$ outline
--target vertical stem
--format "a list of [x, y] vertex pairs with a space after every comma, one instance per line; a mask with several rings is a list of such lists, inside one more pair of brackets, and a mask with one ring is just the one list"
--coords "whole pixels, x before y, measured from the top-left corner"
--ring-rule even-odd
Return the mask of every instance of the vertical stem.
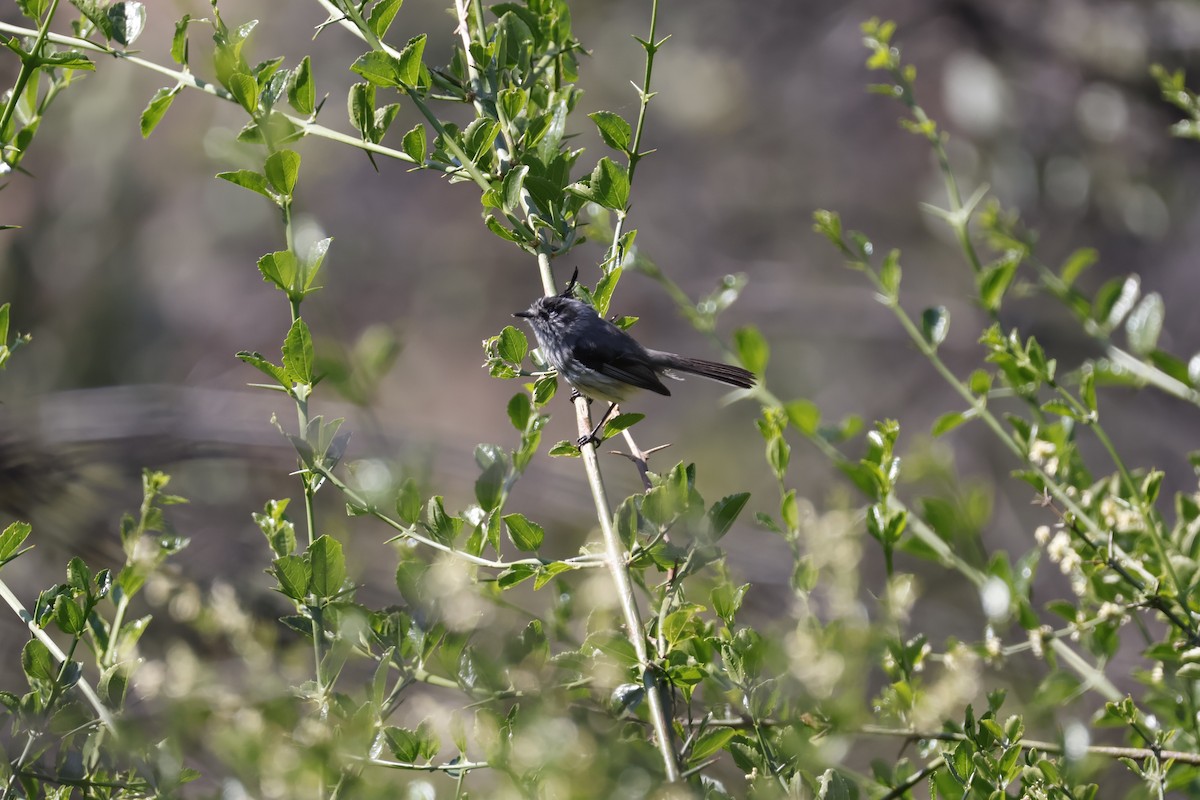
[[40, 60], [42, 51], [47, 39], [49, 26], [56, 12], [59, 0], [52, 0], [50, 5], [39, 29], [37, 37], [31, 50], [29, 58], [23, 60], [9, 100], [0, 116], [0, 131], [5, 130], [11, 122], [16, 106], [20, 101], [29, 80], [36, 72], [39, 67], [34, 62]]
[[[637, 655], [650, 716], [668, 781], [675, 782], [680, 779], [678, 761], [658, 679], [653, 673], [646, 646], [644, 628], [628, 571], [627, 555], [614, 527], [594, 444], [590, 441], [580, 449], [606, 547], [610, 573], [616, 588], [618, 601], [624, 617], [628, 637]], [[580, 396], [575, 402], [578, 426], [581, 437], [588, 435], [592, 427], [586, 399]]]
[[[643, 83], [639, 91], [640, 102], [638, 116], [628, 156], [628, 177], [631, 185], [638, 164], [642, 157], [640, 148], [645, 126], [647, 108], [652, 95], [650, 90], [654, 58], [659, 44], [656, 40], [658, 9], [658, 0], [651, 0], [651, 12], [650, 27], [647, 43], [643, 45], [646, 51], [646, 56]], [[619, 252], [621, 239], [626, 219], [626, 210], [617, 211], [608, 262], [612, 266], [618, 265], [623, 254]]]
[[[627, 629], [628, 638], [633, 645], [638, 659], [650, 717], [668, 782], [680, 781], [679, 765], [660, 683], [649, 660], [644, 628], [628, 571], [627, 555], [612, 523], [612, 517], [593, 442], [589, 441], [580, 449], [605, 543], [608, 561]], [[649, 38], [642, 46], [647, 50], [637, 123], [628, 155], [628, 174], [631, 183], [640, 157], [640, 147], [649, 99], [654, 56], [657, 48], [656, 40], [658, 0], [652, 0]], [[626, 211], [618, 211], [610, 250], [609, 263], [614, 266], [619, 263], [621, 238], [626, 217]], [[579, 397], [575, 402], [579, 434], [588, 437], [592, 427], [586, 399]], [[547, 295], [553, 293], [554, 285], [551, 275], [550, 285], [545, 287]], [[542, 283], [546, 285], [546, 272]]]

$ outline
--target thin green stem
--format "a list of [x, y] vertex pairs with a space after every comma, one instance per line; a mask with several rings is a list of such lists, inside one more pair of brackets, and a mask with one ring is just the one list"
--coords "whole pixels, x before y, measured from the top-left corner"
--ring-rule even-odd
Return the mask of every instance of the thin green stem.
[[[673, 738], [654, 665], [649, 660], [644, 627], [630, 578], [627, 554], [614, 526], [594, 444], [590, 440], [580, 449], [607, 552], [609, 572], [614, 582], [618, 602], [625, 620], [627, 638], [633, 646], [639, 663], [640, 680], [645, 690], [649, 713], [668, 782], [679, 781], [679, 767], [673, 744]], [[589, 435], [592, 426], [586, 398], [580, 396], [575, 402], [578, 427], [581, 437]]]
[[[891, 494], [885, 501], [889, 510], [902, 511], [908, 514], [908, 528], [920, 541], [937, 555], [941, 563], [956, 570], [978, 588], [986, 583], [989, 576], [966, 561], [918, 515], [914, 513], [899, 499]], [[659, 283], [685, 314], [696, 305], [682, 288], [655, 266], [649, 272], [652, 278]], [[800, 431], [801, 435], [821, 452], [827, 459], [840, 466], [850, 464], [849, 460], [827, 439], [817, 431]], [[782, 408], [784, 402], [768, 389], [764, 375], [750, 395], [765, 408]], [[696, 325], [697, 329], [706, 334], [718, 349], [728, 358], [732, 358], [733, 353], [711, 325]]]
[[[977, 276], [983, 269], [969, 231], [970, 216], [983, 191], [964, 204], [945, 146], [944, 136], [917, 101], [910, 76], [896, 58], [889, 63], [888, 72], [901, 90], [899, 98], [911, 114], [917, 129], [922, 131], [934, 152], [945, 183], [951, 211], [944, 216], [951, 225], [969, 265]], [[1174, 565], [1167, 554], [1162, 520], [1146, 502], [1104, 430], [1095, 420], [1095, 415], [1051, 380], [1050, 385], [1080, 412], [1111, 458], [1145, 522], [1158, 555], [1170, 579], [1173, 592], [1178, 595], [1181, 585]], [[909, 334], [943, 376], [971, 405], [1008, 447], [1023, 459], [1021, 448], [958, 380], [944, 366], [936, 356], [936, 351], [915, 328], [905, 314], [897, 313]], [[1035, 260], [1034, 265], [1043, 282], [1060, 301], [1066, 301], [1070, 290], [1051, 270]], [[1151, 366], [1149, 370], [1172, 382], [1166, 385], [1160, 378], [1155, 384], [1200, 405], [1200, 396], [1174, 379]], [[1105, 332], [1085, 323], [1088, 331], [1112, 347]], [[1058, 498], [1060, 489], [1040, 468], [1051, 492]], [[1144, 367], [1144, 363], [1115, 348], [1119, 353], [1115, 355]], [[1091, 519], [1084, 515], [1085, 522], [1098, 536], [1103, 534]], [[893, 297], [889, 304], [896, 312], [900, 308]], [[1075, 504], [1071, 502], [1072, 513], [1083, 514]], [[867, 271], [879, 286], [872, 271], [868, 266]]]
[[[204, 92], [227, 102], [238, 104], [237, 100], [220, 86], [203, 80], [187, 71], [176, 70], [121, 51], [111, 49], [87, 40], [49, 32], [46, 38], [53, 43], [107, 55], [171, 78], [185, 87]], [[354, 147], [375, 154], [453, 175], [469, 171], [464, 167], [456, 167], [427, 161], [423, 163], [418, 162], [403, 151], [377, 144], [325, 127], [307, 119], [276, 111], [281, 114], [304, 133]], [[23, 36], [37, 35], [36, 31], [0, 21], [0, 31]]]
[[[42, 51], [49, 38], [49, 27], [57, 10], [59, 0], [52, 0], [39, 28], [36, 32], [36, 38], [27, 58], [23, 58], [19, 72], [8, 101], [0, 115], [0, 131], [7, 130], [13, 118], [17, 105], [21, 100], [29, 80], [39, 70]], [[27, 35], [35, 32], [23, 29]]]
[[[460, 165], [484, 192], [490, 190], [491, 185], [489, 180], [452, 137], [448, 135], [442, 123], [412, 87], [400, 83], [404, 95], [408, 97], [438, 134], [447, 150], [458, 159]], [[333, 14], [343, 14], [342, 24], [347, 27], [370, 45], [372, 49], [385, 52], [397, 58], [400, 53], [382, 42], [369, 27], [352, 2], [347, 2], [345, 8], [341, 8], [330, 0], [317, 0], [320, 4]]]
[[[1141, 759], [1156, 757], [1163, 761], [1170, 760], [1193, 765], [1200, 765], [1200, 752], [1159, 750], [1154, 748], [1139, 748], [1103, 745], [1089, 745], [1086, 749], [1086, 753], [1115, 759], [1124, 758]], [[867, 725], [860, 728], [859, 732], [867, 735], [900, 738], [908, 740], [925, 740], [954, 742], [971, 741], [966, 734], [948, 731], [925, 731], [888, 728], [883, 726]], [[1065, 751], [1062, 744], [1050, 741], [1021, 738], [1008, 744], [1026, 750], [1037, 750], [1042, 752], [1063, 755]]]
[[468, 761], [438, 764], [419, 764], [375, 758], [367, 758], [354, 756], [347, 757], [367, 765], [392, 769], [425, 772], [464, 772], [491, 767], [487, 761], [469, 762]]
[[[645, 690], [649, 714], [668, 782], [680, 781], [679, 761], [661, 690], [662, 685], [649, 658], [644, 627], [629, 572], [628, 556], [612, 522], [612, 516], [597, 458], [595, 444], [589, 441], [580, 449], [609, 559], [609, 567], [625, 621], [628, 639], [634, 647], [639, 663], [642, 684]], [[638, 148], [644, 127], [652, 73], [659, 0], [652, 0], [649, 45], [645, 45], [647, 54], [638, 120], [629, 156], [629, 178], [631, 184], [639, 156]], [[587, 399], [579, 396], [575, 402], [578, 429], [581, 437], [589, 437], [592, 426]], [[539, 263], [545, 294], [555, 294], [555, 285], [549, 271], [549, 255], [543, 243], [539, 253]], [[618, 265], [621, 233], [626, 216], [624, 211], [618, 211], [608, 263]], [[635, 453], [641, 452], [626, 431], [627, 439]]]
[[[400, 538], [409, 539], [477, 566], [502, 570], [524, 565], [535, 566], [542, 566], [552, 563], [559, 563], [549, 559], [533, 558], [505, 561], [482, 558], [454, 548], [420, 534], [414, 526], [409, 526], [386, 515], [342, 481], [333, 472], [318, 467], [316, 471], [336, 488], [355, 506], [366, 510], [367, 514], [402, 534]], [[607, 562], [602, 556], [579, 556], [560, 562], [570, 565], [574, 568], [584, 568], [605, 566]]]
[[900, 65], [889, 67], [889, 72], [901, 90], [900, 99], [912, 116], [917, 128], [925, 132], [925, 137], [934, 151], [945, 186], [950, 205], [947, 221], [951, 224], [958, 242], [964, 253], [973, 272], [977, 275], [983, 271], [981, 260], [970, 237], [969, 226], [973, 203], [964, 204], [945, 146], [944, 136], [916, 100], [914, 89], [911, 82]]
[[[645, 126], [648, 105], [653, 95], [650, 89], [655, 55], [661, 42], [656, 42], [658, 14], [658, 0], [652, 0], [649, 35], [643, 47], [646, 53], [643, 82], [639, 90], [639, 111], [628, 155], [627, 167], [629, 181], [631, 185], [638, 164], [643, 156], [640, 149]], [[619, 252], [620, 244], [628, 211], [624, 209], [617, 212], [608, 261], [611, 269], [620, 265], [623, 254]]]

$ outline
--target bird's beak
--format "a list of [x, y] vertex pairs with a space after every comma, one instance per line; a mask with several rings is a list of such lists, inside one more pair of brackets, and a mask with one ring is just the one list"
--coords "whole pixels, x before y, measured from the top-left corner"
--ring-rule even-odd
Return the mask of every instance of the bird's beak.
[[512, 317], [525, 318], [529, 318], [533, 316], [532, 312], [528, 310], [512, 313]]

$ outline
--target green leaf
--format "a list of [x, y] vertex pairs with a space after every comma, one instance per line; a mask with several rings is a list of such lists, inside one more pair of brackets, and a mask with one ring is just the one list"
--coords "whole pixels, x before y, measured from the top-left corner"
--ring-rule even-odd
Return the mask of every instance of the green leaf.
[[348, 112], [351, 123], [364, 139], [370, 141], [374, 140], [374, 107], [375, 87], [369, 83], [356, 83], [350, 87], [348, 95]]
[[265, 254], [258, 262], [258, 268], [265, 281], [273, 284], [285, 292], [291, 293], [295, 285], [298, 265], [294, 254], [288, 250]]
[[310, 56], [305, 56], [296, 68], [292, 71], [287, 84], [287, 95], [289, 104], [300, 114], [306, 116], [312, 115], [315, 110], [315, 82], [312, 75]]
[[11, 304], [6, 302], [0, 305], [0, 347], [6, 346], [8, 343], [10, 324], [10, 308]]
[[790, 459], [790, 446], [782, 435], [775, 435], [768, 441], [766, 454], [768, 462], [779, 480], [783, 480], [787, 470]]
[[372, 9], [367, 21], [368, 26], [377, 38], [383, 39], [404, 0], [379, 0]]
[[502, 590], [511, 588], [532, 577], [539, 572], [539, 568], [531, 564], [516, 564], [503, 572], [497, 576], [497, 584]]
[[566, 563], [557, 561], [538, 568], [534, 584], [535, 591], [541, 588], [559, 574], [572, 570], [572, 566]]
[[491, 511], [499, 505], [501, 500], [505, 478], [507, 473], [507, 464], [501, 460], [497, 460], [488, 465], [476, 480], [474, 488], [476, 498], [481, 508], [485, 511]]
[[409, 41], [400, 53], [397, 61], [396, 76], [406, 87], [411, 88], [417, 84], [420, 75], [421, 61], [426, 40], [426, 34], [421, 34], [409, 40]]
[[712, 533], [713, 541], [717, 541], [726, 535], [742, 511], [750, 497], [749, 493], [743, 492], [724, 497], [716, 502], [709, 510], [707, 515]]
[[565, 440], [561, 440], [554, 445], [547, 454], [552, 457], [581, 457], [580, 448], [576, 443]]
[[986, 310], [993, 311], [999, 308], [1004, 295], [1007, 291], [1014, 277], [1020, 261], [1019, 257], [1006, 258], [995, 264], [989, 265], [977, 278], [977, 286], [982, 307]]
[[1127, 338], [1130, 349], [1139, 356], [1144, 356], [1155, 349], [1162, 330], [1165, 311], [1163, 300], [1158, 293], [1148, 293], [1137, 305], [1130, 314], [1125, 324]]
[[981, 396], [988, 394], [991, 390], [994, 378], [992, 374], [982, 369], [977, 369], [972, 372], [968, 379], [968, 386], [971, 392], [976, 395]]
[[311, 572], [310, 585], [311, 591], [319, 597], [328, 598], [335, 596], [341, 591], [347, 577], [342, 543], [324, 534], [310, 546], [306, 554]]
[[949, 318], [949, 311], [944, 305], [927, 309], [922, 313], [922, 333], [926, 341], [936, 349], [945, 339], [948, 332]]
[[387, 132], [399, 111], [400, 107], [398, 103], [392, 103], [376, 110], [374, 114], [374, 125], [377, 140], [381, 140]]
[[304, 279], [302, 289], [306, 292], [313, 290], [313, 284], [322, 266], [333, 238], [327, 237], [312, 243], [304, 263]]
[[527, 394], [519, 393], [513, 396], [507, 405], [507, 414], [513, 427], [519, 431], [525, 431], [533, 412], [531, 399]]
[[508, 213], [517, 213], [521, 208], [521, 203], [524, 187], [524, 181], [530, 169], [527, 165], [521, 165], [509, 170], [503, 179], [501, 192], [502, 206]]
[[594, 122], [603, 141], [610, 147], [623, 153], [628, 153], [632, 138], [632, 128], [623, 118], [614, 113], [606, 111], [598, 111], [588, 115]]
[[501, 225], [494, 215], [489, 214], [485, 219], [485, 226], [496, 235], [508, 241], [516, 243], [522, 243], [523, 239], [514, 232]]
[[279, 584], [279, 588], [285, 596], [297, 601], [303, 601], [307, 593], [310, 574], [310, 569], [305, 559], [297, 555], [289, 555], [278, 558], [273, 561], [272, 571]]
[[144, 29], [146, 20], [146, 11], [143, 3], [132, 0], [124, 0], [120, 2], [116, 2], [107, 7], [107, 15], [112, 28], [112, 37], [123, 46], [129, 46], [138, 38]]
[[522, 551], [536, 551], [541, 545], [544, 538], [544, 532], [541, 526], [530, 521], [521, 514], [505, 514], [503, 518], [510, 539], [517, 548]]
[[104, 669], [97, 684], [97, 689], [102, 701], [113, 706], [123, 707], [128, 684], [130, 666], [126, 663], [118, 663]]
[[1093, 301], [1093, 317], [1102, 323], [1106, 329], [1111, 330], [1117, 326], [1133, 308], [1140, 295], [1140, 278], [1136, 275], [1131, 275], [1123, 279], [1115, 278], [1105, 283], [1097, 292]]
[[188, 50], [187, 29], [191, 19], [190, 14], [185, 14], [176, 24], [171, 46], [171, 56], [175, 63], [186, 66], [188, 62]]
[[290, 391], [291, 385], [287, 371], [283, 368], [268, 361], [260, 354], [256, 352], [240, 351], [235, 356], [242, 361], [258, 369], [272, 378], [282, 387]]
[[302, 318], [297, 318], [289, 330], [282, 349], [283, 361], [284, 368], [300, 383], [311, 384], [313, 380], [313, 366], [314, 362], [313, 345], [310, 331]]
[[499, 337], [497, 352], [502, 359], [510, 363], [518, 365], [522, 363], [528, 351], [528, 340], [524, 333], [512, 326], [506, 326], [502, 331]]
[[427, 146], [426, 133], [423, 126], [419, 122], [416, 126], [405, 134], [402, 141], [402, 150], [417, 164], [423, 164], [426, 158]]
[[754, 373], [761, 375], [766, 368], [769, 358], [769, 347], [764, 337], [754, 326], [745, 326], [734, 331], [734, 343], [739, 359], [744, 367]]
[[1064, 263], [1060, 271], [1060, 277], [1065, 286], [1069, 288], [1080, 274], [1098, 260], [1098, 251], [1092, 248], [1085, 248], [1074, 251]]
[[597, 283], [595, 290], [592, 295], [592, 301], [599, 315], [603, 317], [608, 313], [612, 295], [623, 273], [623, 267], [616, 267], [603, 275]]
[[171, 105], [174, 98], [179, 92], [181, 87], [177, 85], [176, 87], [158, 89], [142, 113], [140, 119], [140, 130], [143, 138], [147, 138], [159, 123]]
[[105, 38], [110, 40], [114, 38], [113, 25], [107, 14], [107, 7], [98, 0], [71, 0], [72, 4], [82, 12], [85, 17], [95, 25]]
[[33, 527], [28, 523], [19, 521], [9, 524], [0, 535], [0, 565], [8, 562], [15, 557], [21, 545], [30, 534]]
[[412, 478], [408, 478], [401, 484], [396, 501], [396, 508], [398, 519], [406, 525], [412, 525], [419, 520], [422, 508], [422, 500], [415, 482]]
[[780, 507], [780, 513], [782, 522], [788, 531], [799, 531], [800, 525], [800, 511], [796, 496], [795, 490], [791, 489], [786, 492], [781, 500]]
[[55, 621], [61, 631], [70, 635], [78, 634], [84, 630], [86, 623], [86, 618], [82, 608], [69, 596], [62, 595], [57, 598], [54, 605]]
[[267, 159], [265, 165], [265, 175], [267, 180], [278, 193], [286, 197], [292, 197], [297, 180], [300, 161], [300, 155], [289, 148], [272, 153]]
[[932, 428], [931, 435], [936, 438], [952, 430], [967, 421], [967, 416], [960, 412], [952, 411], [943, 414], [936, 420]]
[[627, 204], [630, 186], [628, 175], [624, 167], [617, 164], [607, 157], [603, 157], [597, 164], [591, 175], [590, 184], [590, 199], [603, 207], [618, 211], [624, 211]]
[[802, 398], [786, 403], [785, 408], [790, 424], [806, 435], [810, 436], [816, 433], [819, 427], [821, 416], [820, 409], [811, 401]]
[[902, 272], [899, 261], [900, 251], [892, 248], [885, 257], [880, 268], [879, 277], [883, 292], [891, 300], [897, 299], [901, 280]]
[[249, 74], [242, 72], [236, 72], [229, 76], [227, 87], [235, 99], [248, 113], [253, 114], [257, 111], [259, 89], [256, 80]]
[[697, 738], [689, 756], [689, 763], [695, 764], [718, 752], [736, 736], [738, 732], [733, 728], [717, 728], [707, 731]]
[[242, 169], [235, 171], [218, 173], [216, 177], [258, 193], [278, 203], [277, 197], [272, 192], [264, 176], [254, 171]]
[[36, 22], [40, 22], [42, 16], [45, 12], [49, 4], [49, 0], [17, 0], [17, 6], [25, 16]]
[[398, 77], [399, 63], [397, 59], [389, 54], [382, 51], [372, 50], [362, 55], [352, 64], [350, 70], [364, 77], [372, 86], [387, 87], [399, 87]]
[[53, 657], [46, 646], [40, 640], [32, 639], [23, 647], [21, 659], [23, 671], [31, 683], [40, 684], [48, 687], [56, 681], [58, 670]]
[[618, 434], [622, 431], [627, 429], [643, 419], [646, 415], [638, 413], [624, 413], [617, 416], [608, 421], [605, 426], [603, 438], [609, 438]]
[[714, 611], [727, 626], [732, 627], [735, 615], [740, 608], [750, 584], [744, 584], [734, 589], [730, 583], [720, 583], [711, 591], [710, 600]]
[[424, 723], [415, 732], [392, 726], [384, 728], [383, 735], [394, 758], [398, 761], [410, 764], [426, 763], [435, 756], [440, 745], [427, 729]]
[[1080, 419], [1080, 415], [1074, 407], [1061, 400], [1049, 400], [1040, 407], [1043, 412], [1077, 420]]
[[461, 530], [463, 521], [460, 517], [450, 515], [446, 512], [442, 496], [434, 496], [426, 503], [426, 526], [432, 537], [445, 544], [452, 544]]
[[516, 119], [526, 107], [528, 100], [527, 92], [519, 87], [510, 87], [499, 92], [498, 97], [499, 105], [506, 119], [511, 121]]
[[1098, 409], [1096, 389], [1096, 377], [1095, 370], [1090, 363], [1086, 363], [1081, 367], [1080, 374], [1080, 396], [1088, 410], [1095, 413]]

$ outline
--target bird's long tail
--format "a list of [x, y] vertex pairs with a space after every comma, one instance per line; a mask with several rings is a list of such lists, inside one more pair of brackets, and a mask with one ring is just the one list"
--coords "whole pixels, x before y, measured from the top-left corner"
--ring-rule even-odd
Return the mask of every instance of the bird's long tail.
[[740, 367], [723, 363], [679, 356], [674, 354], [666, 353], [655, 353], [662, 358], [663, 365], [669, 369], [693, 374], [730, 385], [748, 389], [755, 385], [755, 379], [754, 374]]

